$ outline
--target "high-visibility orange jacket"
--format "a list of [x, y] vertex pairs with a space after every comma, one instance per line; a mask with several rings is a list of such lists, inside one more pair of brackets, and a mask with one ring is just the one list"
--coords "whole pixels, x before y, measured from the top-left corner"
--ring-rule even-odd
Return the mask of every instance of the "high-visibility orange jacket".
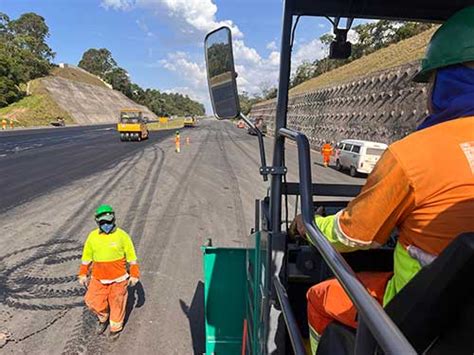
[[104, 283], [120, 282], [126, 280], [129, 275], [126, 268], [126, 263], [130, 263], [130, 276], [139, 278], [139, 270], [135, 249], [132, 240], [126, 232], [119, 228], [115, 228], [113, 232], [106, 234], [97, 229], [93, 230], [89, 235], [84, 246], [82, 258], [82, 264], [78, 275], [87, 275], [90, 264], [92, 263], [92, 276]]
[[322, 146], [321, 150], [321, 154], [324, 156], [328, 156], [332, 155], [333, 149], [331, 145], [332, 144], [326, 143]]
[[316, 217], [316, 223], [325, 235], [338, 250], [343, 251], [378, 247], [386, 242], [394, 228], [398, 227], [399, 237], [394, 257], [394, 276], [388, 284], [384, 299], [384, 305], [410, 281], [420, 269], [443, 251], [455, 237], [464, 232], [474, 231], [474, 116], [452, 120], [418, 131], [391, 145], [383, 155], [370, 175], [359, 196], [350, 202], [346, 208], [335, 215], [326, 217]]

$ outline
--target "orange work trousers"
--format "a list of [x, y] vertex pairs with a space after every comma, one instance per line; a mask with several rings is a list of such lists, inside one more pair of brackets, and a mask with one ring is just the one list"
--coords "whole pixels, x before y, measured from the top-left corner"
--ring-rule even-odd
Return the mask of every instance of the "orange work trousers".
[[325, 164], [329, 164], [330, 162], [331, 155], [329, 153], [328, 155], [324, 154], [323, 155], [323, 163]]
[[[307, 304], [308, 320], [311, 331], [316, 332], [315, 336], [319, 338], [322, 334], [327, 326], [334, 320], [351, 327], [357, 328], [357, 310], [337, 279], [331, 279], [320, 283], [310, 288], [307, 293]], [[373, 297], [381, 304], [382, 304], [386, 286], [393, 273], [391, 272], [364, 272], [356, 274], [359, 279]]]
[[127, 289], [128, 283], [128, 279], [122, 282], [107, 284], [102, 284], [98, 279], [91, 278], [85, 297], [85, 302], [89, 309], [97, 315], [101, 323], [105, 322], [109, 320], [111, 332], [117, 332], [122, 330], [124, 319], [128, 293]]

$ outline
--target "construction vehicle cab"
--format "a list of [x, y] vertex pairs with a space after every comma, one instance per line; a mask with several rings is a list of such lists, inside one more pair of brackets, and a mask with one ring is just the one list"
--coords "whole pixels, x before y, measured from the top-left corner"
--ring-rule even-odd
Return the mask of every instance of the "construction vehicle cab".
[[[304, 339], [308, 337], [305, 294], [309, 287], [333, 276], [337, 278], [358, 310], [358, 326], [355, 330], [334, 322], [324, 331], [316, 354], [359, 354], [474, 353], [474, 320], [473, 283], [465, 280], [471, 280], [474, 269], [474, 233], [459, 235], [429, 266], [423, 268], [384, 309], [368, 293], [354, 273], [362, 271], [387, 271], [393, 268], [393, 244], [389, 243], [380, 249], [341, 254], [334, 249], [314, 223], [315, 207], [324, 207], [326, 214], [332, 214], [348, 205], [341, 197], [351, 198], [359, 193], [361, 186], [334, 184], [313, 184], [312, 179], [309, 141], [305, 135], [287, 127], [287, 110], [292, 43], [299, 16], [317, 16], [329, 18], [334, 27], [335, 39], [330, 48], [330, 58], [348, 58], [351, 45], [347, 41], [347, 33], [354, 19], [378, 19], [437, 22], [442, 23], [457, 11], [472, 4], [471, 0], [448, 1], [442, 0], [392, 0], [384, 1], [348, 0], [285, 0], [283, 11], [283, 23], [280, 52], [280, 63], [272, 165], [266, 166], [262, 134], [240, 111], [232, 48], [232, 36], [229, 28], [223, 27], [209, 33], [204, 41], [210, 94], [215, 115], [221, 119], [241, 118], [258, 133], [261, 151], [261, 173], [264, 178], [271, 177], [268, 195], [256, 200], [255, 225], [251, 234], [246, 240], [247, 248], [225, 248], [209, 245], [202, 248], [204, 256], [204, 300], [206, 328], [206, 354], [251, 354], [286, 353], [305, 354], [307, 350]], [[285, 220], [291, 219], [283, 205], [288, 196], [299, 196], [303, 219], [311, 245], [290, 240], [284, 226]], [[286, 140], [295, 141], [298, 150], [299, 182], [286, 182], [285, 145]], [[340, 18], [347, 19], [346, 28], [339, 28]]]
[[184, 118], [184, 127], [195, 127], [197, 123], [197, 119], [193, 116], [189, 117], [189, 116]]
[[120, 141], [140, 141], [148, 138], [149, 134], [148, 127], [147, 129], [146, 121], [143, 116], [143, 112], [141, 110], [132, 108], [122, 109], [120, 113], [119, 123], [117, 125], [117, 129], [120, 135]]

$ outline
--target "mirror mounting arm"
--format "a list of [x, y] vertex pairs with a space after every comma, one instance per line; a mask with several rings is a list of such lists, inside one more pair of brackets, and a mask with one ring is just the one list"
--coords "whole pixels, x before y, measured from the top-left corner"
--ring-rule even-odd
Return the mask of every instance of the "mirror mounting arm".
[[244, 114], [240, 112], [239, 117], [252, 129], [257, 133], [257, 135], [259, 146], [261, 165], [260, 172], [263, 177], [263, 181], [268, 181], [268, 176], [269, 172], [271, 175], [271, 170], [267, 167], [266, 162], [265, 148], [264, 146], [263, 135], [259, 128], [254, 125]]

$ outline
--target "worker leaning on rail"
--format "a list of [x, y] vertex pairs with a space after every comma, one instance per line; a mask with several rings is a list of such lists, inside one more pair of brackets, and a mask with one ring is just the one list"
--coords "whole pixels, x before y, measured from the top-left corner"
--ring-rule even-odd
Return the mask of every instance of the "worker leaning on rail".
[[[359, 195], [337, 214], [325, 217], [316, 216], [315, 221], [321, 231], [338, 251], [347, 252], [363, 249], [376, 248], [386, 243], [393, 228], [398, 227], [399, 237], [394, 254], [394, 273], [374, 272], [359, 273], [358, 277], [372, 295], [384, 306], [414, 277], [421, 268], [431, 262], [461, 233], [474, 230], [474, 7], [469, 7], [452, 16], [432, 37], [420, 71], [413, 80], [429, 83], [429, 115], [414, 133], [391, 145], [381, 158]], [[313, 286], [307, 293], [307, 306], [312, 348], [314, 353], [320, 337], [327, 325], [334, 320], [356, 328], [356, 309], [337, 280], [331, 279]], [[289, 231], [294, 234], [307, 235], [301, 216], [297, 216]]]
[[[115, 213], [110, 205], [100, 205], [95, 212], [95, 218], [98, 228], [92, 231], [85, 242], [79, 274], [79, 282], [83, 285], [88, 287], [85, 297], [85, 302], [88, 307], [98, 318], [97, 333], [101, 335], [106, 329], [110, 322], [110, 337], [116, 338], [123, 327], [128, 293], [127, 287], [136, 285], [139, 280], [139, 268], [133, 243], [131, 237], [124, 231], [115, 225]], [[88, 278], [89, 269], [92, 264], [90, 282]], [[129, 266], [130, 275], [127, 271], [127, 262]]]
[[333, 148], [329, 141], [326, 141], [324, 145], [323, 145], [321, 149], [321, 153], [323, 157], [323, 163], [325, 167], [329, 167], [328, 166], [330, 162], [331, 155], [333, 154]]

